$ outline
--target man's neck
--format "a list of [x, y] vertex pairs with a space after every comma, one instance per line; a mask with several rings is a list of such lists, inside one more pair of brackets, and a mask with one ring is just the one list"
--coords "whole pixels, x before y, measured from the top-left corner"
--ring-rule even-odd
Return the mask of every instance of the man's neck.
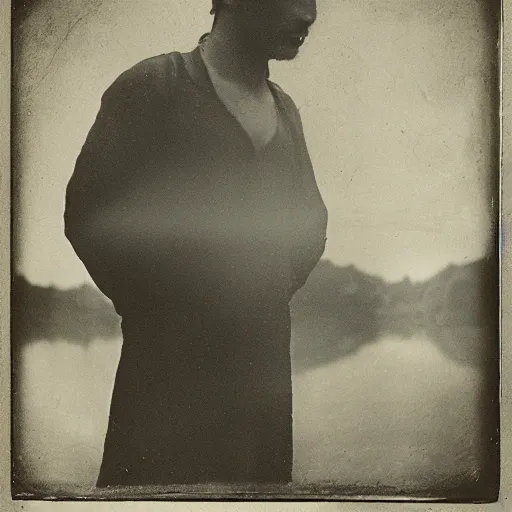
[[263, 90], [266, 86], [266, 81], [268, 61], [260, 56], [250, 52], [246, 47], [240, 43], [235, 33], [229, 26], [222, 23], [218, 23], [211, 32], [203, 46], [203, 57], [208, 67], [213, 68], [216, 73], [224, 80], [235, 83], [252, 93], [256, 93]]

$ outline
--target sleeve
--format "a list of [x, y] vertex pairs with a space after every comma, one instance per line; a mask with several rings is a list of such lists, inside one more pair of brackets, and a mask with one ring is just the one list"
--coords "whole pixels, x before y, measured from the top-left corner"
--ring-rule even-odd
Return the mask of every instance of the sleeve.
[[67, 186], [64, 219], [66, 236], [100, 290], [116, 304], [116, 291], [114, 285], [135, 270], [137, 255], [136, 240], [127, 234], [126, 198], [130, 193], [130, 187], [136, 182], [152, 136], [151, 89], [147, 74], [136, 66], [119, 77], [103, 95], [99, 112], [78, 157], [72, 176]]

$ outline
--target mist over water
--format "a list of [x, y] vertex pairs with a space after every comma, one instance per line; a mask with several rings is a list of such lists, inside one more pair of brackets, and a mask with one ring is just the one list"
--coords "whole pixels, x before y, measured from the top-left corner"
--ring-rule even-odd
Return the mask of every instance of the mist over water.
[[[481, 417], [478, 401], [483, 384], [482, 372], [475, 366], [449, 358], [427, 334], [418, 333], [409, 339], [402, 339], [398, 336], [383, 335], [373, 342], [332, 361], [307, 367], [296, 365], [294, 373], [294, 430], [295, 448], [294, 479], [299, 483], [334, 481], [341, 485], [417, 485], [420, 490], [445, 477], [463, 477], [477, 472], [482, 455], [479, 441]], [[32, 483], [74, 488], [94, 486], [101, 458], [103, 439], [106, 430], [110, 397], [121, 344], [120, 339], [97, 339], [84, 347], [62, 340], [52, 342], [41, 340], [24, 346], [22, 358], [21, 414], [23, 425], [20, 451], [26, 480]]]

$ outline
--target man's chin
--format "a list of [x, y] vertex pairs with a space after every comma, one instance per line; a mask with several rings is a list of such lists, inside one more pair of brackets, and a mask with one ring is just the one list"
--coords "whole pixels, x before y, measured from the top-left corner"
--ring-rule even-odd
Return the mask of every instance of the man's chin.
[[274, 60], [279, 61], [289, 61], [293, 60], [298, 56], [299, 50], [298, 48], [294, 47], [286, 47], [288, 48], [284, 48], [280, 49], [275, 53]]
[[296, 56], [296, 55], [294, 56], [280, 56], [274, 59], [274, 60], [283, 62], [295, 60]]

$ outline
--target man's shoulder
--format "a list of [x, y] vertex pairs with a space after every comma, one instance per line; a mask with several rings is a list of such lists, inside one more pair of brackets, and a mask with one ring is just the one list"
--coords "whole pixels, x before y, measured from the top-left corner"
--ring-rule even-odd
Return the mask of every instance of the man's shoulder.
[[109, 90], [133, 90], [141, 88], [148, 89], [161, 87], [165, 84], [168, 88], [177, 78], [182, 54], [179, 52], [171, 52], [146, 58], [138, 62], [117, 76], [109, 88]]

